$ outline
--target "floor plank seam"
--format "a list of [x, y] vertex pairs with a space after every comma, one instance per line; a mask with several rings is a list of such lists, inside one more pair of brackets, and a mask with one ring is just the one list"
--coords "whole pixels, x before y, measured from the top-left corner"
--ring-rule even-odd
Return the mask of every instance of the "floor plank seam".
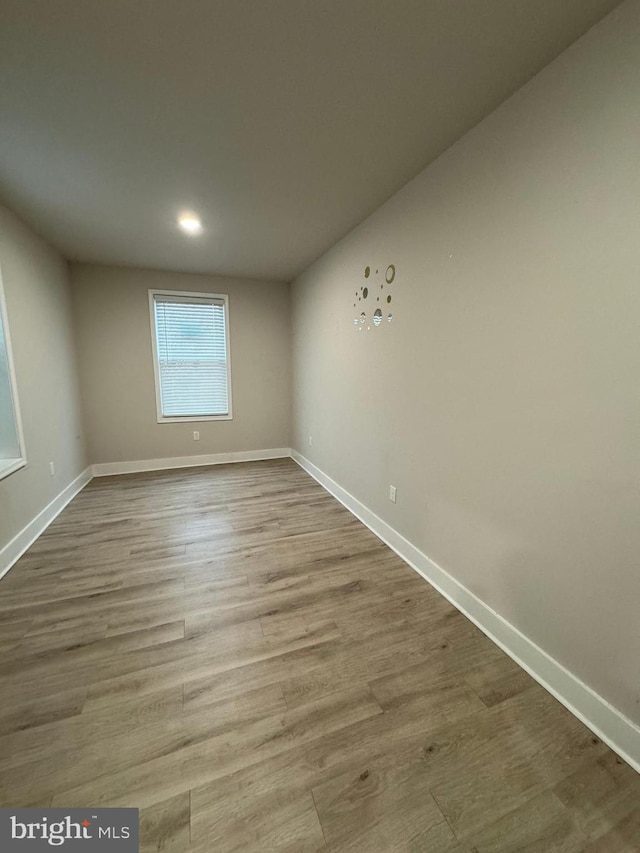
[[312, 789], [310, 789], [309, 792], [311, 796], [319, 825], [323, 836], [325, 845], [329, 844], [328, 843], [325, 831], [320, 815], [314, 794]]

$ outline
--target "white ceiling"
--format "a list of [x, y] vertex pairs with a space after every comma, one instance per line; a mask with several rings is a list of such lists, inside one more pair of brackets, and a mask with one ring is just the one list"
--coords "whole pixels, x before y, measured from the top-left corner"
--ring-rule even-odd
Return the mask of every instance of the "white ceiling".
[[[616, 5], [619, 0], [0, 0], [0, 196], [69, 259], [290, 280]], [[176, 230], [175, 218], [182, 207], [198, 211], [206, 231], [196, 239]]]

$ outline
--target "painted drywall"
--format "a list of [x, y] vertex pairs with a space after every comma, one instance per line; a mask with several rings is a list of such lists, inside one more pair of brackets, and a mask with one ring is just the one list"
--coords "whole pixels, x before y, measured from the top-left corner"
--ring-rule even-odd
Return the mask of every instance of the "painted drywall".
[[[293, 284], [293, 447], [628, 717], [640, 723], [640, 577], [639, 328], [638, 250], [640, 230], [638, 143], [640, 136], [640, 3], [625, 2], [311, 267]], [[390, 262], [396, 265], [392, 323], [358, 331], [353, 304], [368, 265], [382, 273]], [[397, 504], [389, 503], [389, 484], [397, 486]]]
[[[108, 463], [288, 447], [290, 419], [290, 309], [288, 284], [81, 264], [71, 264], [83, 405], [92, 463]], [[229, 294], [230, 338], [233, 404], [233, 420], [157, 424], [148, 293], [149, 289], [178, 290]], [[200, 431], [200, 441], [193, 441], [193, 430]]]
[[[67, 265], [60, 255], [4, 207], [0, 207], [0, 266], [3, 279], [27, 459], [27, 465], [0, 481], [0, 550], [82, 472], [87, 465], [79, 396], [72, 325], [71, 292]], [[55, 462], [55, 476], [50, 475], [49, 462]]]

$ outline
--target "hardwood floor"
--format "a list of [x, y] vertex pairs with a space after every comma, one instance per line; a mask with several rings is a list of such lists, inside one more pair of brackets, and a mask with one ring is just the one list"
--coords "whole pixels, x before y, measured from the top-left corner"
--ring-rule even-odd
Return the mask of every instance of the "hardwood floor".
[[289, 459], [93, 480], [0, 583], [0, 806], [139, 806], [142, 850], [181, 853], [256, 851], [387, 853], [535, 853], [625, 853], [640, 850], [640, 777]]

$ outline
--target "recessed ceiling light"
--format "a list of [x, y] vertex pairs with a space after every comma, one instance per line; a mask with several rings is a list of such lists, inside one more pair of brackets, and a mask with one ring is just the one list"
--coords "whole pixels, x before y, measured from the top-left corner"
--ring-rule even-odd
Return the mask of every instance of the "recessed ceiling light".
[[196, 235], [202, 233], [202, 225], [198, 216], [192, 213], [182, 213], [178, 219], [178, 223], [181, 229], [186, 233], [190, 235]]

